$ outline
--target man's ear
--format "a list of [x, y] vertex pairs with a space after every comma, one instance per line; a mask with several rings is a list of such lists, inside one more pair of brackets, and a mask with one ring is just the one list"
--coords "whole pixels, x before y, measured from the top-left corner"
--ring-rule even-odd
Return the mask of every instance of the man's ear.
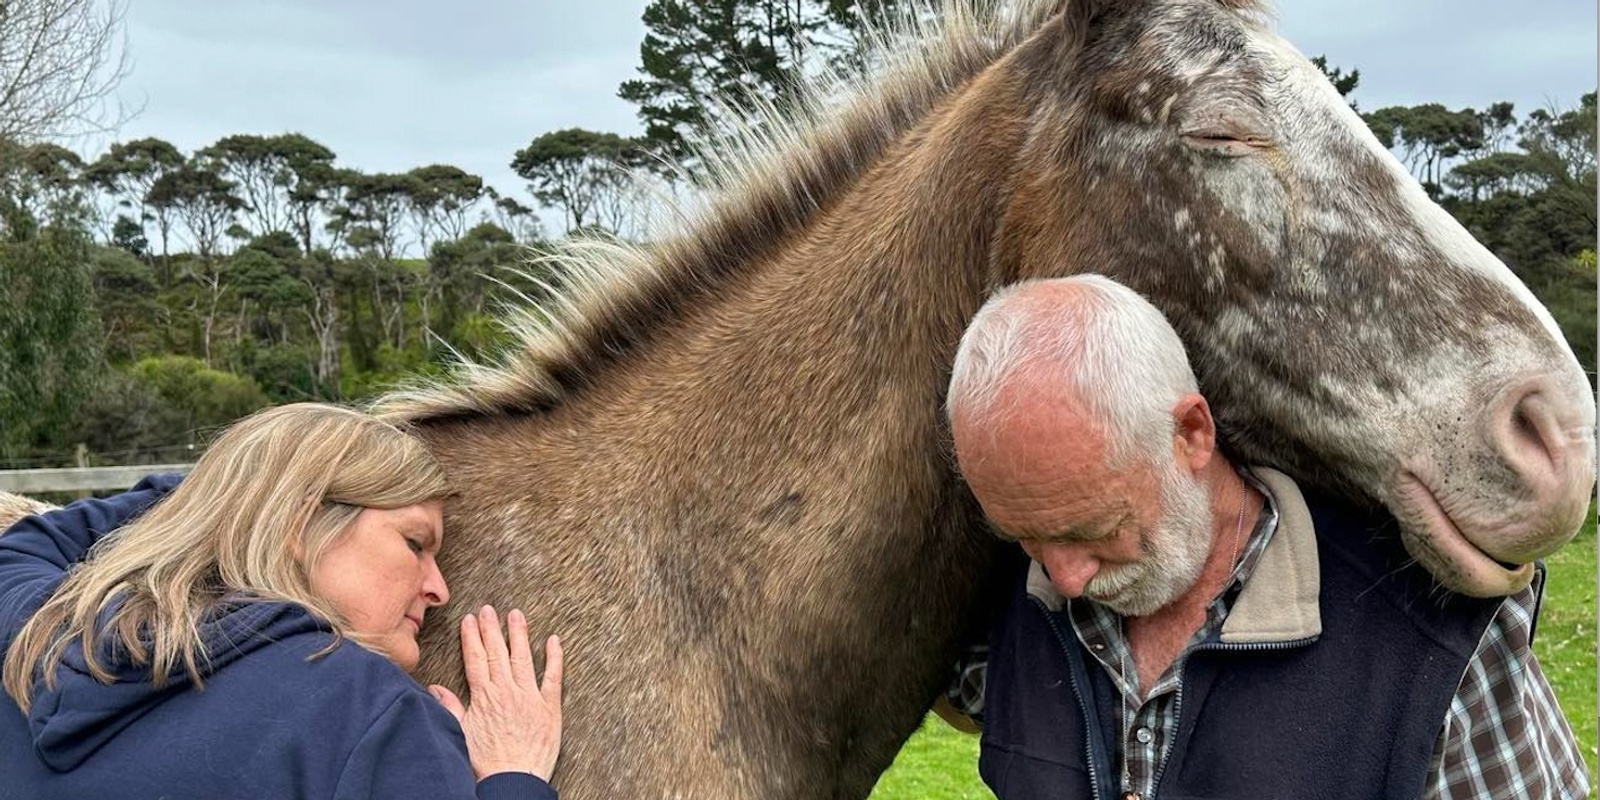
[[1172, 407], [1174, 452], [1179, 464], [1186, 466], [1192, 472], [1197, 473], [1207, 465], [1215, 452], [1216, 446], [1214, 421], [1206, 401], [1199, 393], [1189, 393], [1180, 398]]

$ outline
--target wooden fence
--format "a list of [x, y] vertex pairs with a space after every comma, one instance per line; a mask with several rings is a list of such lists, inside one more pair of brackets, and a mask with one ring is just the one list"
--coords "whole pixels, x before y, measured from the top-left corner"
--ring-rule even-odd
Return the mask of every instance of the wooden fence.
[[153, 473], [170, 472], [187, 473], [194, 465], [190, 463], [126, 466], [6, 470], [0, 470], [0, 491], [21, 494], [89, 492], [118, 490], [130, 488], [145, 476]]

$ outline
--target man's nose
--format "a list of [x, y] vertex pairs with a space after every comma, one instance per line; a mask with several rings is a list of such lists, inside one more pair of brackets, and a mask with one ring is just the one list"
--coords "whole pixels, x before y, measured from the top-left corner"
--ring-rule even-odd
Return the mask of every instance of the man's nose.
[[429, 559], [427, 563], [428, 573], [425, 578], [423, 588], [423, 593], [428, 602], [428, 606], [437, 606], [445, 604], [449, 599], [450, 593], [447, 583], [435, 560]]
[[1082, 596], [1088, 583], [1094, 578], [1100, 568], [1099, 560], [1080, 547], [1069, 545], [1045, 544], [1035, 544], [1023, 547], [1028, 555], [1043, 566], [1056, 590], [1064, 597], [1075, 598]]

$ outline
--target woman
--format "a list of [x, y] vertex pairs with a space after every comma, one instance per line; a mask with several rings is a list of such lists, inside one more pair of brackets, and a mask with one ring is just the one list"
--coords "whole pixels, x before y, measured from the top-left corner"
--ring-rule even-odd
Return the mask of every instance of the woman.
[[0, 701], [0, 798], [554, 798], [548, 783], [559, 750], [561, 649], [554, 636], [547, 643], [544, 686], [535, 677], [525, 619], [515, 610], [509, 615], [509, 645], [491, 607], [462, 619], [461, 636], [471, 696], [467, 707], [443, 687], [422, 688], [405, 673], [418, 662], [417, 634], [427, 609], [446, 602], [449, 591], [434, 559], [442, 543], [442, 499], [449, 493], [441, 470], [417, 439], [378, 419], [331, 405], [297, 404], [263, 411], [236, 424], [217, 439], [187, 478], [152, 476], [128, 493], [25, 519], [0, 536], [0, 670], [10, 702]]

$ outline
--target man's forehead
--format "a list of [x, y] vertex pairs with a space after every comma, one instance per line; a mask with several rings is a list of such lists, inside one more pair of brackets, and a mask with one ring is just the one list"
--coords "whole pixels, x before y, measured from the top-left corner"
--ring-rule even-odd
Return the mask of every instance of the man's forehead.
[[[1097, 422], [1087, 406], [1070, 391], [1029, 381], [1015, 381], [998, 391], [988, 413], [972, 414], [956, 421], [963, 440], [958, 445], [992, 458], [1002, 453], [1036, 453], [1040, 456], [1076, 461], [1095, 457], [1106, 446], [1103, 426]], [[1057, 452], [1059, 448], [1069, 448], [1070, 452]]]
[[1114, 490], [1095, 491], [1067, 490], [1056, 495], [1027, 513], [999, 512], [988, 520], [991, 527], [1005, 537], [1020, 540], [1093, 541], [1107, 537], [1135, 515], [1129, 498]]

